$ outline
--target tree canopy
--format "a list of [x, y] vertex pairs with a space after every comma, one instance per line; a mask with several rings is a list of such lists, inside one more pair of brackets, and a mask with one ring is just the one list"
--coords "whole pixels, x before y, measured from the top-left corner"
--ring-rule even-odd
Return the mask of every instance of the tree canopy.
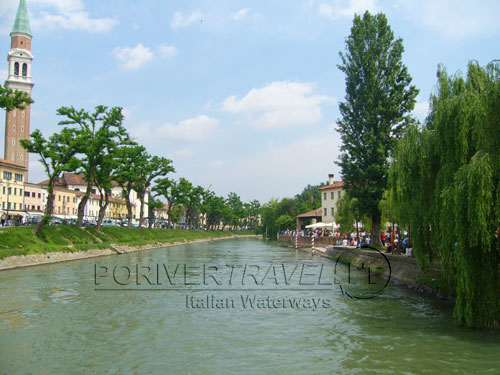
[[413, 109], [418, 91], [411, 83], [411, 77], [402, 61], [403, 47], [402, 39], [395, 39], [385, 15], [381, 13], [372, 16], [367, 10], [363, 16], [355, 15], [350, 34], [346, 40], [346, 51], [340, 53], [341, 63], [338, 68], [345, 73], [346, 93], [345, 100], [339, 107], [342, 118], [338, 120], [338, 129], [342, 139], [341, 154], [338, 164], [342, 170], [342, 176], [346, 184], [346, 189], [352, 198], [357, 199], [362, 214], [368, 214], [372, 220], [372, 237], [375, 244], [380, 244], [380, 229], [381, 215], [379, 203], [387, 186], [387, 176], [390, 164], [389, 159], [392, 153], [396, 140], [407, 125], [413, 121], [409, 113]]
[[423, 128], [413, 126], [408, 129], [394, 153], [394, 164], [390, 174], [390, 184], [399, 222], [407, 223], [411, 230], [414, 252], [421, 267], [425, 270], [434, 258], [439, 260], [446, 278], [456, 290], [455, 314], [460, 324], [472, 327], [498, 327], [500, 323], [500, 281], [499, 274], [500, 252], [499, 244], [500, 218], [500, 63], [491, 63], [485, 69], [472, 61], [468, 67], [466, 78], [459, 75], [449, 76], [443, 67], [439, 67], [436, 93], [431, 98], [431, 111]]

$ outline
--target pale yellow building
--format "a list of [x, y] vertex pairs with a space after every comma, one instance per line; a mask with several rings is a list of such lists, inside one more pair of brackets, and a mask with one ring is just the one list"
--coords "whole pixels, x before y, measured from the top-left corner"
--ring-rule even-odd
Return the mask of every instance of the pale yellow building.
[[339, 200], [340, 200], [344, 193], [344, 182], [342, 181], [334, 182], [334, 175], [330, 173], [329, 178], [329, 184], [319, 189], [321, 193], [321, 210], [322, 222], [327, 223], [331, 223], [335, 222], [335, 215], [337, 211], [337, 204]]
[[47, 194], [46, 189], [40, 185], [31, 183], [25, 183], [24, 188], [24, 210], [30, 214], [39, 213], [44, 213], [46, 204]]
[[4, 159], [0, 159], [0, 209], [2, 212], [2, 216], [5, 220], [8, 216], [11, 220], [15, 217], [24, 216], [24, 184], [27, 174], [27, 168]]

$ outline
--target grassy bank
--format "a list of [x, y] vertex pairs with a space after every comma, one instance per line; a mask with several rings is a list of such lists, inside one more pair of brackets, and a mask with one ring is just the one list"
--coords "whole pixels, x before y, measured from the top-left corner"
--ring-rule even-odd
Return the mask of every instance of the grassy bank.
[[68, 252], [83, 251], [91, 249], [102, 249], [111, 248], [111, 244], [134, 246], [138, 246], [189, 241], [212, 238], [218, 238], [233, 235], [253, 234], [253, 232], [235, 231], [218, 232], [195, 230], [165, 229], [129, 228], [117, 227], [103, 227], [100, 233], [94, 228], [79, 229], [74, 226], [59, 225], [55, 226], [47, 226], [41, 231], [39, 236], [34, 235], [32, 227], [13, 227], [0, 229], [0, 259], [10, 256], [19, 255], [37, 254], [51, 252]]

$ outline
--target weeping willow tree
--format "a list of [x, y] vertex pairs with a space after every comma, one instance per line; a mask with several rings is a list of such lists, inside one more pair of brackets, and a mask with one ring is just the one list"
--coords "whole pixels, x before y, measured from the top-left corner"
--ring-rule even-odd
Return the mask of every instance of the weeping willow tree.
[[460, 324], [471, 327], [500, 327], [500, 282], [499, 275], [500, 253], [499, 241], [500, 227], [500, 62], [496, 61], [483, 68], [474, 62], [469, 64], [466, 78], [460, 75], [449, 76], [441, 66], [438, 70], [438, 83], [436, 93], [431, 98], [431, 111], [423, 128], [413, 126], [408, 129], [395, 150], [393, 165], [390, 172], [390, 184], [399, 222], [408, 223], [411, 227], [414, 252], [421, 268], [425, 270], [433, 259], [439, 260], [445, 277], [456, 289], [455, 314]]

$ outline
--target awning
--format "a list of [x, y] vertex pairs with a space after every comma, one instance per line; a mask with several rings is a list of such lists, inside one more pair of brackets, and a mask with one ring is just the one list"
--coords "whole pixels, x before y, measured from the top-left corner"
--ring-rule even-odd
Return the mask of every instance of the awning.
[[332, 229], [335, 227], [334, 224], [335, 223], [328, 223], [318, 222], [320, 223], [311, 224], [306, 226], [305, 228], [312, 229], [325, 228]]

